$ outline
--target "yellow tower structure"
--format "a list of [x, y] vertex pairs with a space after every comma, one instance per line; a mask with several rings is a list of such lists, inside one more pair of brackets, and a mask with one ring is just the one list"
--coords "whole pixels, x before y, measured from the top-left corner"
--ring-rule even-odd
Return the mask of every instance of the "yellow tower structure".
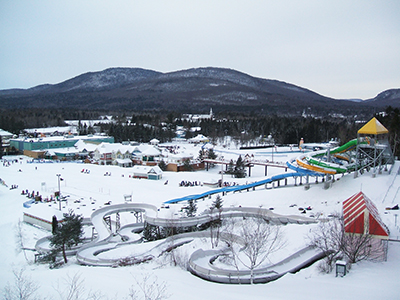
[[357, 152], [356, 156], [357, 162], [357, 168], [355, 174], [357, 178], [358, 172], [362, 173], [365, 168], [368, 172], [371, 168], [373, 171], [373, 176], [375, 176], [377, 169], [380, 174], [383, 168], [386, 172], [388, 164], [394, 165], [394, 158], [388, 140], [388, 135], [389, 131], [374, 117], [367, 123], [363, 127], [358, 130], [357, 137], [358, 141], [357, 146]]

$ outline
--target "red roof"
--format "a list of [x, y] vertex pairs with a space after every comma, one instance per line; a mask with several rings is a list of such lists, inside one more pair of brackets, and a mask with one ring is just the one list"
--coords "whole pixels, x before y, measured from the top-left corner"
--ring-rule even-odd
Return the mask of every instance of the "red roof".
[[343, 202], [343, 214], [344, 220], [345, 232], [350, 233], [367, 233], [383, 238], [389, 238], [389, 232], [387, 228], [380, 218], [378, 211], [376, 207], [372, 201], [361, 192], [359, 192], [349, 198]]

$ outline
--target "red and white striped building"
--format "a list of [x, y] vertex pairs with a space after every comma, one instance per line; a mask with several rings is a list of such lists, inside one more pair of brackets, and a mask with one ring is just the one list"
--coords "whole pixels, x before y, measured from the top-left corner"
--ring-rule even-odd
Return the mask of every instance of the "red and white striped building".
[[367, 243], [367, 247], [364, 254], [368, 256], [369, 259], [376, 260], [386, 260], [387, 258], [388, 243], [389, 237], [389, 231], [385, 224], [382, 222], [377, 209], [373, 202], [361, 192], [355, 194], [343, 202], [343, 209], [344, 229], [345, 233], [348, 237], [348, 242], [355, 247], [361, 246], [363, 243]]
[[345, 232], [347, 233], [368, 234], [372, 235], [376, 238], [383, 239], [389, 239], [389, 231], [385, 224], [381, 220], [377, 209], [373, 202], [360, 191], [343, 202], [343, 212]]

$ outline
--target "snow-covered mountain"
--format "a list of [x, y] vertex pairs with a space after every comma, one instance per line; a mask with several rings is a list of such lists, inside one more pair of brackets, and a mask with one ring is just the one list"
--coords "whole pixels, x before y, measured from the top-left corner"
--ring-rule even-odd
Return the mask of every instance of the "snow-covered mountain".
[[16, 89], [0, 91], [0, 108], [20, 108], [25, 107], [48, 108], [95, 109], [110, 110], [159, 110], [187, 112], [192, 111], [207, 111], [212, 107], [216, 112], [221, 110], [298, 115], [307, 107], [317, 114], [338, 113], [346, 115], [353, 114], [355, 109], [359, 115], [361, 112], [369, 113], [378, 107], [384, 107], [388, 105], [400, 106], [398, 94], [391, 92], [394, 97], [377, 97], [369, 101], [359, 101], [344, 100], [339, 103], [334, 99], [323, 96], [304, 88], [281, 81], [258, 78], [232, 69], [208, 67], [191, 69], [165, 73], [137, 68], [112, 68], [97, 72], [89, 72], [57, 84], [46, 84], [27, 89]]

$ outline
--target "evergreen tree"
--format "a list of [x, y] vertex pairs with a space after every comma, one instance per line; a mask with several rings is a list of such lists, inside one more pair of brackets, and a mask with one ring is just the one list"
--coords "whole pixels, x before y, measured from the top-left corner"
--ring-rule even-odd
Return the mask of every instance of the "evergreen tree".
[[193, 171], [193, 167], [190, 163], [190, 160], [188, 159], [187, 158], [184, 162], [184, 170], [187, 171]]
[[236, 162], [236, 165], [234, 171], [234, 176], [237, 178], [244, 178], [246, 175], [244, 162], [240, 155]]
[[214, 208], [220, 210], [221, 210], [223, 205], [223, 201], [220, 195], [217, 195], [215, 199], [212, 203], [212, 208]]
[[64, 260], [67, 264], [66, 249], [78, 244], [82, 242], [83, 230], [82, 226], [83, 217], [79, 215], [75, 215], [71, 209], [69, 212], [65, 214], [62, 222], [60, 226], [58, 226], [53, 235], [50, 239], [50, 245], [55, 251], [60, 252], [61, 250]]
[[[219, 242], [221, 225], [222, 225], [222, 220], [221, 216], [222, 212], [222, 199], [220, 195], [217, 195], [215, 199], [212, 203], [212, 205], [210, 209], [211, 211], [211, 215], [210, 228], [209, 226], [210, 231], [210, 235], [212, 248], [217, 247]], [[215, 208], [217, 210], [217, 214], [215, 216], [214, 212]]]
[[234, 174], [234, 163], [232, 159], [231, 159], [227, 167], [227, 169], [225, 173], [230, 174]]
[[187, 217], [194, 217], [197, 211], [197, 206], [195, 202], [193, 201], [195, 200], [190, 200], [188, 201], [188, 205], [185, 209]]
[[199, 153], [198, 159], [201, 161], [203, 161], [204, 157], [204, 151], [205, 150], [201, 149], [200, 148]]
[[208, 158], [211, 159], [216, 159], [217, 157], [217, 156], [212, 148], [208, 150]]
[[162, 171], [166, 171], [167, 167], [167, 165], [164, 160], [161, 160], [158, 165]]

